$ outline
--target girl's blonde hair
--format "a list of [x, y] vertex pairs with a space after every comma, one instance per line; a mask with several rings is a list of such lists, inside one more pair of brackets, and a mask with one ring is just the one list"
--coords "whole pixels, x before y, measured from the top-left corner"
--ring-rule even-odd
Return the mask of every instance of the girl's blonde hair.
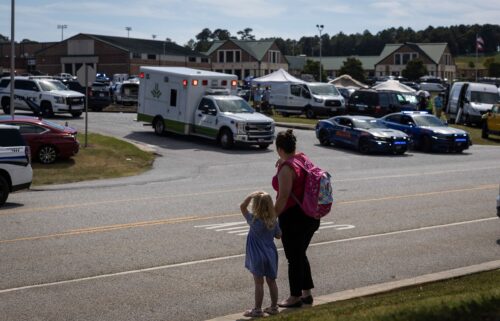
[[264, 192], [260, 192], [253, 196], [252, 203], [252, 211], [255, 217], [261, 219], [269, 230], [275, 227], [276, 221], [276, 215], [273, 203], [271, 196], [267, 193]]

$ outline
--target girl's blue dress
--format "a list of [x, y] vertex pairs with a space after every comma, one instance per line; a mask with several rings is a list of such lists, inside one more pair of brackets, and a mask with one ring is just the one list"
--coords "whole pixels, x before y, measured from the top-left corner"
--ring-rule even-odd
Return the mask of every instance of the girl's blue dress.
[[278, 259], [278, 255], [276, 246], [274, 242], [274, 237], [281, 234], [279, 226], [276, 222], [275, 226], [271, 230], [267, 229], [264, 222], [258, 218], [254, 218], [253, 214], [249, 213], [244, 216], [251, 227], [247, 236], [246, 248], [245, 267], [253, 274], [257, 276], [265, 276], [273, 279], [277, 279]]

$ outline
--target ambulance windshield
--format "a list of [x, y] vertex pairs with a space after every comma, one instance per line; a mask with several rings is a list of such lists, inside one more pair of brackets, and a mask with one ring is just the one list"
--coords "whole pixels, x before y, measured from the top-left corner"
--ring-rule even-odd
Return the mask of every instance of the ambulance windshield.
[[253, 113], [254, 111], [246, 101], [242, 99], [217, 99], [217, 105], [218, 105], [221, 112], [238, 113]]

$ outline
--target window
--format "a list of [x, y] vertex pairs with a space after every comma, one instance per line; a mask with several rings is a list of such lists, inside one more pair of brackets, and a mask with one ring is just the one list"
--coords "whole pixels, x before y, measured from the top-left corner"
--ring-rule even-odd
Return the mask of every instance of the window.
[[218, 61], [219, 63], [223, 63], [224, 61], [224, 51], [219, 51], [218, 54]]
[[30, 124], [15, 124], [15, 125], [20, 127], [19, 131], [23, 134], [36, 134], [44, 132], [48, 130], [42, 127]]
[[301, 91], [301, 86], [299, 85], [292, 85], [290, 86], [291, 94], [295, 96], [300, 97]]
[[216, 108], [214, 104], [210, 99], [204, 98], [203, 98], [200, 103], [198, 109], [200, 111], [205, 109], [210, 110], [216, 110]]
[[196, 62], [196, 57], [190, 57], [188, 58], [189, 62]]
[[396, 123], [400, 123], [401, 116], [399, 115], [392, 115], [387, 117], [386, 116], [386, 121]]
[[241, 62], [241, 52], [239, 51], [235, 51], [235, 62]]
[[208, 58], [201, 58], [201, 62], [204, 63], [208, 63], [209, 62]]
[[280, 52], [278, 51], [269, 51], [269, 62], [272, 63], [279, 63], [279, 56]]
[[0, 88], [6, 88], [9, 84], [10, 83], [10, 79], [2, 79], [0, 82]]
[[22, 137], [17, 129], [2, 129], [0, 132], [1, 132], [0, 139], [0, 146], [4, 147], [17, 146], [25, 146], [25, 143]]
[[402, 64], [406, 65], [411, 59], [411, 54], [407, 53], [403, 53], [405, 54], [402, 54]]
[[390, 103], [389, 96], [387, 93], [381, 93], [379, 94], [380, 106], [383, 107], [388, 107]]
[[395, 54], [395, 65], [401, 65], [401, 55], [399, 54]]
[[33, 91], [39, 91], [37, 86], [36, 85], [33, 81], [20, 80], [16, 80], [15, 83], [15, 89]]
[[177, 103], [177, 90], [173, 89], [171, 89], [170, 96], [170, 106], [172, 107], [176, 107]]
[[226, 62], [230, 62], [230, 63], [234, 62], [234, 52], [232, 51], [226, 51]]
[[148, 54], [147, 57], [148, 60], [156, 60], [156, 54]]
[[132, 52], [132, 58], [137, 59], [141, 59], [142, 57], [140, 53], [138, 53], [134, 52], [133, 54]]

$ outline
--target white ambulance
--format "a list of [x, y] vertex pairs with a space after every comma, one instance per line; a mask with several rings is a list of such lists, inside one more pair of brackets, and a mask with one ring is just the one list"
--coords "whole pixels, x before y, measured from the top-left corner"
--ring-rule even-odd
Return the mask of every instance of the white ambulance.
[[217, 140], [223, 148], [229, 149], [236, 143], [256, 145], [264, 149], [273, 143], [275, 125], [273, 119], [254, 111], [243, 98], [236, 96], [237, 84], [237, 77], [233, 75], [181, 67], [141, 67], [138, 103], [138, 121], [151, 123], [156, 134], [161, 135], [166, 131], [182, 134], [199, 136]]

